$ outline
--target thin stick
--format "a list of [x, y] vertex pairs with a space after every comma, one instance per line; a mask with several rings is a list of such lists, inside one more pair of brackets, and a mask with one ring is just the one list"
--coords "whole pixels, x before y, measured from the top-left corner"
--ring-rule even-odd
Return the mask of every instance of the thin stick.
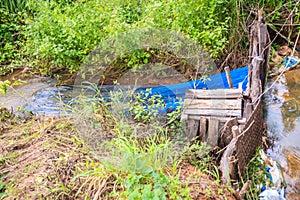
[[296, 39], [293, 49], [291, 56], [294, 56], [294, 53], [296, 49], [296, 45], [297, 46], [300, 34], [300, 30], [299, 32]]
[[[278, 83], [279, 77], [280, 79], [282, 75], [287, 71], [288, 71], [288, 68], [285, 67], [284, 69], [276, 79], [271, 85], [269, 88], [268, 88], [260, 95], [252, 102], [252, 104], [256, 103], [258, 99], [259, 99], [266, 93], [271, 89], [273, 88], [276, 83], [277, 81]], [[295, 52], [296, 45], [298, 42], [300, 35], [300, 30], [297, 36], [293, 50], [291, 56], [295, 55], [294, 54], [294, 50]], [[298, 1], [299, 3], [300, 1], [300, 0]]]
[[300, 26], [300, 24], [282, 24], [272, 23], [272, 25], [277, 26]]
[[[284, 23], [285, 24], [287, 24], [287, 22], [290, 18], [294, 12], [300, 2], [300, 0], [298, 0], [294, 7], [287, 18], [286, 19]], [[278, 33], [280, 33], [283, 29], [284, 26], [281, 27], [281, 28], [277, 34], [276, 32], [276, 34], [273, 40], [267, 45], [266, 46], [263, 51], [263, 52], [267, 49], [268, 49], [271, 44], [275, 41], [278, 36]]]
[[[240, 137], [244, 135], [244, 133], [248, 131], [252, 126], [255, 122], [255, 120], [253, 120], [246, 130], [245, 130], [239, 135], [235, 138], [233, 139], [238, 139]], [[217, 152], [215, 153], [218, 154], [222, 152], [228, 148], [230, 146], [231, 142], [229, 144]]]
[[274, 31], [277, 33], [275, 34], [277, 34], [287, 42], [289, 43], [287, 44], [290, 44], [290, 40], [288, 39], [282, 34], [275, 29], [271, 26], [267, 26], [270, 28]]

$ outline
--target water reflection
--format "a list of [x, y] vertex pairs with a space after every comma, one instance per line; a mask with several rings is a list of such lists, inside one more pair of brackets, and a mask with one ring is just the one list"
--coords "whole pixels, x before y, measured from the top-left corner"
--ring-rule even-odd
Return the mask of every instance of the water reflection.
[[[268, 151], [271, 156], [281, 164], [285, 171], [285, 177], [288, 185], [287, 187], [288, 199], [300, 199], [300, 136], [299, 132], [300, 128], [300, 69], [288, 72], [283, 76], [279, 80], [269, 92], [265, 96], [265, 118], [268, 128], [269, 135], [276, 139], [273, 148]], [[267, 87], [270, 87], [274, 80], [270, 80]]]

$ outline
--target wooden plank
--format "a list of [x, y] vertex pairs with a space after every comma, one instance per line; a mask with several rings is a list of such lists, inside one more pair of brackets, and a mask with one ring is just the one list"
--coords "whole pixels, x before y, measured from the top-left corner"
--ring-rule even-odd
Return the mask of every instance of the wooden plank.
[[184, 104], [186, 109], [192, 108], [207, 109], [212, 109], [217, 110], [222, 109], [241, 110], [242, 108], [242, 99], [204, 99], [206, 100], [200, 99], [185, 99]]
[[188, 119], [188, 115], [183, 113], [181, 115], [181, 120], [183, 121]]
[[184, 125], [185, 133], [187, 137], [189, 140], [190, 141], [194, 139], [198, 134], [200, 122], [199, 120], [184, 120]]
[[200, 141], [206, 141], [207, 135], [207, 118], [203, 117], [201, 117], [200, 120], [200, 124], [199, 137]]
[[257, 29], [258, 35], [258, 42], [259, 48], [258, 46], [259, 51], [258, 54], [259, 56], [263, 56], [263, 51], [265, 47], [266, 43], [266, 33], [264, 29], [265, 28], [267, 27], [264, 27], [263, 11], [264, 10], [260, 9], [259, 8], [258, 13]]
[[[229, 120], [231, 120], [237, 117], [231, 117], [215, 116], [210, 116], [213, 117], [217, 117], [220, 122], [221, 123], [225, 123]], [[187, 119], [202, 120], [200, 119], [205, 117], [204, 116], [196, 115], [185, 115], [187, 116], [186, 120]], [[246, 118], [239, 118], [237, 119], [238, 123], [238, 124], [243, 125], [245, 125], [246, 121]]]
[[193, 115], [208, 116], [228, 116], [237, 117], [241, 118], [241, 110], [229, 110], [231, 109], [223, 110], [202, 109], [184, 109], [183, 112], [183, 114]]
[[201, 99], [210, 98], [216, 98], [214, 99], [221, 98], [221, 99], [228, 98], [242, 98], [243, 94], [242, 89], [224, 89], [206, 90], [202, 90], [190, 89], [188, 90], [187, 90], [185, 95], [185, 99], [192, 99], [197, 98]]
[[208, 123], [208, 127], [207, 140], [207, 144], [212, 147], [216, 146], [218, 145], [219, 131], [219, 120], [217, 118], [211, 117], [210, 116]]
[[[201, 120], [201, 119], [205, 117], [203, 116], [197, 115], [193, 115], [189, 114], [191, 115], [187, 115], [187, 119]], [[213, 117], [217, 117], [218, 118], [220, 122], [224, 123], [229, 120], [233, 118], [231, 117], [226, 117], [214, 116], [210, 116]]]
[[[237, 117], [231, 117], [215, 116], [210, 116], [213, 117], [217, 117], [220, 123], [225, 123], [229, 120], [231, 120]], [[201, 118], [205, 118], [204, 116], [194, 115], [185, 115], [188, 117], [185, 119], [188, 119], [201, 120]], [[246, 118], [238, 118], [237, 120], [239, 125], [245, 125], [246, 121]], [[241, 128], [240, 130], [242, 130]]]
[[230, 184], [231, 177], [230, 176], [230, 169], [229, 156], [230, 158], [233, 154], [236, 147], [237, 138], [233, 138], [227, 147], [221, 159], [219, 168], [222, 173], [222, 177], [221, 179], [222, 183], [226, 184]]
[[260, 43], [260, 47], [261, 51], [260, 54], [264, 59], [262, 66], [260, 70], [260, 74], [262, 90], [264, 90], [266, 78], [268, 70], [268, 66], [270, 51], [270, 45], [267, 46], [268, 36], [267, 26], [263, 23], [260, 23], [259, 27], [259, 31], [260, 35], [259, 34]]

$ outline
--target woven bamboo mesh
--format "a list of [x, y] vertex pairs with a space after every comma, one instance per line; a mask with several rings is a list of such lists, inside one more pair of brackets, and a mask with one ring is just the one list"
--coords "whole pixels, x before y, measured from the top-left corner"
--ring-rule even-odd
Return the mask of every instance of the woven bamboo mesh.
[[258, 103], [256, 105], [252, 114], [247, 121], [246, 126], [245, 124], [244, 130], [241, 134], [236, 143], [236, 152], [238, 160], [238, 172], [240, 177], [244, 176], [243, 175], [244, 170], [248, 162], [253, 156], [255, 152], [259, 145], [260, 146], [262, 142], [263, 124], [263, 123], [262, 100], [260, 99]]

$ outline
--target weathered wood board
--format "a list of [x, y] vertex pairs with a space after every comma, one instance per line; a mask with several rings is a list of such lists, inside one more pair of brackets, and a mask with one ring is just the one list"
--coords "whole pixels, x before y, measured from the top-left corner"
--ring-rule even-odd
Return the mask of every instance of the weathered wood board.
[[225, 109], [221, 110], [217, 109], [216, 110], [212, 109], [202, 109], [192, 108], [188, 108], [183, 110], [183, 114], [187, 115], [191, 115], [208, 116], [213, 116], [232, 117], [236, 117], [241, 118], [242, 112], [241, 110], [237, 110]]
[[207, 109], [224, 110], [222, 109], [229, 110], [241, 110], [242, 102], [242, 100], [240, 99], [209, 99], [205, 100], [201, 99], [186, 99], [185, 102], [185, 106], [189, 107], [188, 108]]
[[219, 131], [219, 122], [218, 118], [212, 117], [209, 118], [208, 126], [207, 139], [206, 141], [209, 146], [213, 147], [218, 145]]
[[185, 99], [219, 99], [238, 98], [242, 98], [243, 96], [243, 94], [242, 89], [225, 89], [207, 90], [202, 90], [190, 89], [188, 90], [187, 90], [185, 95]]
[[185, 123], [184, 129], [185, 127], [185, 133], [188, 139], [191, 140], [197, 136], [199, 128], [200, 121], [198, 120], [187, 120], [183, 123]]
[[240, 89], [227, 89], [205, 90], [197, 90], [191, 89], [186, 91], [184, 106], [182, 114], [182, 118], [185, 125], [190, 127], [185, 127], [185, 131], [188, 138], [191, 139], [194, 137], [197, 137], [203, 141], [206, 141], [208, 145], [213, 146], [218, 145], [220, 128], [225, 122], [233, 118], [242, 119], [243, 95], [243, 91]]

